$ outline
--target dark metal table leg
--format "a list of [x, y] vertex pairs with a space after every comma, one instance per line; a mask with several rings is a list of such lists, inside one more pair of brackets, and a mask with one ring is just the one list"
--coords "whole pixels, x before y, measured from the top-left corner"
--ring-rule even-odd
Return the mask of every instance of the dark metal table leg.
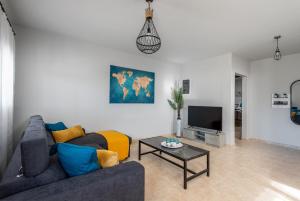
[[208, 151], [207, 156], [207, 175], [209, 178], [210, 172], [210, 156]]
[[187, 189], [187, 161], [184, 161], [184, 189]]
[[141, 160], [141, 142], [139, 141], [138, 155], [138, 159]]

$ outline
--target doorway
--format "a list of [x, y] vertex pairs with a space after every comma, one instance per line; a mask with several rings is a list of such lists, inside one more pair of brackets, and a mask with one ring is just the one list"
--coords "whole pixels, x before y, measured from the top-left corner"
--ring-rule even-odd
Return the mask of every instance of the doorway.
[[234, 110], [235, 118], [235, 138], [236, 140], [240, 140], [242, 139], [243, 131], [242, 127], [243, 123], [243, 76], [236, 74], [235, 77], [235, 112]]

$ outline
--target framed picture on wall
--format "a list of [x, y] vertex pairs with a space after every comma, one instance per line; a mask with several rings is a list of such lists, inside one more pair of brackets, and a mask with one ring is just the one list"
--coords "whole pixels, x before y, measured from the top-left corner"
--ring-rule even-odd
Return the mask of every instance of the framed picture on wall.
[[134, 103], [153, 104], [155, 95], [155, 73], [151, 72], [122, 67], [111, 65], [110, 68], [110, 103], [114, 104], [118, 103], [122, 104], [123, 103]]
[[189, 94], [190, 92], [190, 80], [188, 79], [184, 80], [183, 80], [182, 84], [183, 94]]
[[272, 96], [272, 108], [290, 108], [290, 94], [286, 93], [273, 93]]

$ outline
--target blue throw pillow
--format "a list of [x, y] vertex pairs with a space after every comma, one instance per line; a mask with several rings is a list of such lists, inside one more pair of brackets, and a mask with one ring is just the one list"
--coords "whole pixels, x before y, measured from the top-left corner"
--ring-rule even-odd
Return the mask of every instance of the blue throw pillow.
[[56, 123], [52, 123], [54, 124], [47, 123], [45, 126], [46, 130], [50, 132], [54, 131], [58, 131], [67, 129], [67, 128], [63, 122], [60, 122]]
[[96, 150], [96, 148], [85, 146], [80, 146], [67, 143], [58, 143], [57, 148], [58, 158], [60, 162], [66, 173], [70, 176], [77, 176], [89, 173], [90, 172], [94, 171], [100, 168], [98, 161]]

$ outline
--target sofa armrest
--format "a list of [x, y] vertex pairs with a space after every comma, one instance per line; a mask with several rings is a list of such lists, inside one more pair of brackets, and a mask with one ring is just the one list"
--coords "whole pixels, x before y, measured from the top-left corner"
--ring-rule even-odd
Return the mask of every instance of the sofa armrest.
[[41, 200], [46, 201], [80, 201], [84, 200], [89, 201], [144, 201], [144, 167], [139, 163], [132, 161], [110, 168], [98, 170], [89, 174], [70, 178], [47, 185], [28, 190], [3, 199], [3, 201], [37, 201]]

